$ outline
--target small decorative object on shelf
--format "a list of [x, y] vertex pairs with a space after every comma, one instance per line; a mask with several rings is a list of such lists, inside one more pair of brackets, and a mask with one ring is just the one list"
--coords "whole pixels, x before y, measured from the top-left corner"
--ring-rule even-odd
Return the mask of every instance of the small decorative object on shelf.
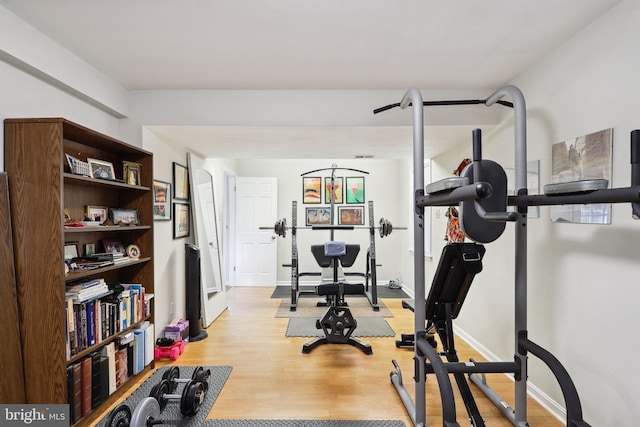
[[94, 221], [100, 223], [108, 218], [108, 214], [109, 210], [107, 206], [97, 206], [87, 205], [85, 208], [85, 221]]
[[89, 164], [68, 154], [65, 154], [71, 173], [86, 176], [90, 176]]
[[139, 259], [140, 255], [140, 248], [136, 245], [131, 245], [127, 246], [126, 251], [127, 255], [132, 259]]
[[114, 225], [126, 225], [124, 226], [133, 225], [139, 225], [138, 211], [134, 209], [113, 208], [109, 210], [110, 218]]
[[141, 171], [141, 164], [127, 161], [123, 161], [123, 178], [126, 183], [132, 185], [140, 185], [141, 181], [140, 175]]

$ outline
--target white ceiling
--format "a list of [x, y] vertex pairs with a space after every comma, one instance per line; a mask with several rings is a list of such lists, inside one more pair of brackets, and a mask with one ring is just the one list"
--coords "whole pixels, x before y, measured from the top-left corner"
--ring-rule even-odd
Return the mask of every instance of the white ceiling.
[[[403, 90], [413, 87], [436, 90], [480, 90], [487, 93], [507, 83], [621, 0], [217, 0], [0, 0], [2, 5], [126, 88], [133, 90], [156, 89], [384, 89]], [[177, 131], [192, 131], [203, 142], [199, 152], [206, 154], [207, 130], [214, 140], [247, 141], [248, 136], [254, 145], [296, 153], [296, 144], [278, 145], [286, 137], [304, 138], [304, 129], [272, 128], [270, 132], [260, 128], [244, 129], [240, 127], [199, 129], [156, 127], [154, 132], [170, 132], [167, 138], [183, 140]], [[329, 132], [350, 156], [364, 150], [384, 159], [391, 148], [374, 136], [380, 130], [343, 128], [307, 130], [315, 132]], [[229, 156], [240, 157], [237, 144], [228, 144]], [[271, 131], [287, 132], [275, 137]], [[461, 130], [454, 127], [452, 137]], [[447, 129], [440, 129], [444, 139]], [[284, 157], [275, 153], [269, 157]]]

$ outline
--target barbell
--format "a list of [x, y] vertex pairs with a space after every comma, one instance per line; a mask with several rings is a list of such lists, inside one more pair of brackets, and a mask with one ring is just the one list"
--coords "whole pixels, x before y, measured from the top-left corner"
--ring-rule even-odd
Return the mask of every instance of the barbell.
[[318, 224], [310, 226], [301, 226], [297, 227], [293, 226], [287, 226], [286, 218], [284, 218], [276, 221], [273, 227], [259, 227], [260, 230], [273, 230], [277, 236], [286, 237], [286, 231], [294, 229], [297, 230], [307, 229], [314, 230], [345, 230], [364, 229], [373, 230], [377, 229], [381, 238], [383, 238], [391, 234], [394, 229], [399, 230], [406, 230], [408, 227], [394, 227], [388, 219], [381, 218], [378, 226], [368, 226], [348, 225], [342, 224], [338, 225], [324, 224]]

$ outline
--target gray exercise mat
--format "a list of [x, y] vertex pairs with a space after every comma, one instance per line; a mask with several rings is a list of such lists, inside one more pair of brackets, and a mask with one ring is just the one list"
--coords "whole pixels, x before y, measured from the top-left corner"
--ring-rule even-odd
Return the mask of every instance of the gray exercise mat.
[[[211, 409], [217, 397], [222, 389], [232, 370], [232, 366], [203, 366], [204, 369], [210, 369], [211, 373], [208, 390], [201, 408], [195, 416], [186, 418], [181, 415], [180, 408], [180, 401], [169, 401], [161, 415], [161, 419], [169, 421], [167, 424], [184, 427], [192, 427], [201, 426]], [[162, 374], [172, 366], [166, 366], [158, 369], [136, 390], [122, 403], [128, 404], [132, 412], [142, 399], [148, 397], [152, 387], [162, 380]], [[190, 379], [196, 367], [194, 366], [178, 366], [180, 373], [180, 378], [188, 378]], [[97, 425], [100, 427], [105, 427], [109, 414], [107, 414]], [[180, 394], [185, 384], [179, 384], [175, 392], [176, 394]]]
[[[395, 333], [385, 319], [381, 318], [368, 317], [364, 318], [356, 319], [357, 326], [352, 335], [354, 337], [394, 337]], [[285, 335], [287, 337], [320, 337], [324, 336], [323, 329], [316, 329], [316, 324], [317, 318], [290, 318], [288, 326]]]
[[406, 427], [404, 422], [397, 420], [258, 420], [254, 419], [244, 420], [234, 419], [236, 420], [207, 420], [204, 425], [206, 427]]

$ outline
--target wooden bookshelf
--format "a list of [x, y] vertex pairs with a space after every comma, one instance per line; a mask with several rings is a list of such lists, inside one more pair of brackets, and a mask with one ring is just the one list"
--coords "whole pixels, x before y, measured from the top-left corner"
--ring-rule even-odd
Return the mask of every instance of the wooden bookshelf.
[[[107, 282], [140, 283], [149, 294], [154, 292], [153, 235], [153, 159], [151, 153], [61, 118], [41, 119], [5, 119], [4, 161], [9, 183], [17, 298], [24, 378], [25, 403], [42, 404], [67, 404], [67, 366], [118, 338], [118, 333], [68, 359], [66, 354], [67, 324], [65, 285], [80, 278], [104, 278]], [[93, 243], [100, 252], [102, 239], [117, 239], [125, 245], [134, 244], [140, 248], [141, 257], [121, 264], [64, 274], [64, 247], [66, 242], [77, 242], [81, 251], [85, 244]], [[123, 180], [122, 161], [135, 162], [142, 166], [138, 186], [116, 181], [101, 180], [73, 174], [68, 165], [65, 153], [84, 161], [89, 157], [113, 163], [116, 179]], [[137, 210], [140, 224], [135, 226], [111, 227], [64, 227], [65, 208], [74, 219], [83, 220], [86, 205]], [[74, 425], [84, 426], [95, 420], [102, 407], [107, 407], [135, 381], [128, 381], [99, 406]], [[150, 316], [145, 318], [153, 324], [153, 305]], [[149, 371], [149, 365], [139, 375]]]

